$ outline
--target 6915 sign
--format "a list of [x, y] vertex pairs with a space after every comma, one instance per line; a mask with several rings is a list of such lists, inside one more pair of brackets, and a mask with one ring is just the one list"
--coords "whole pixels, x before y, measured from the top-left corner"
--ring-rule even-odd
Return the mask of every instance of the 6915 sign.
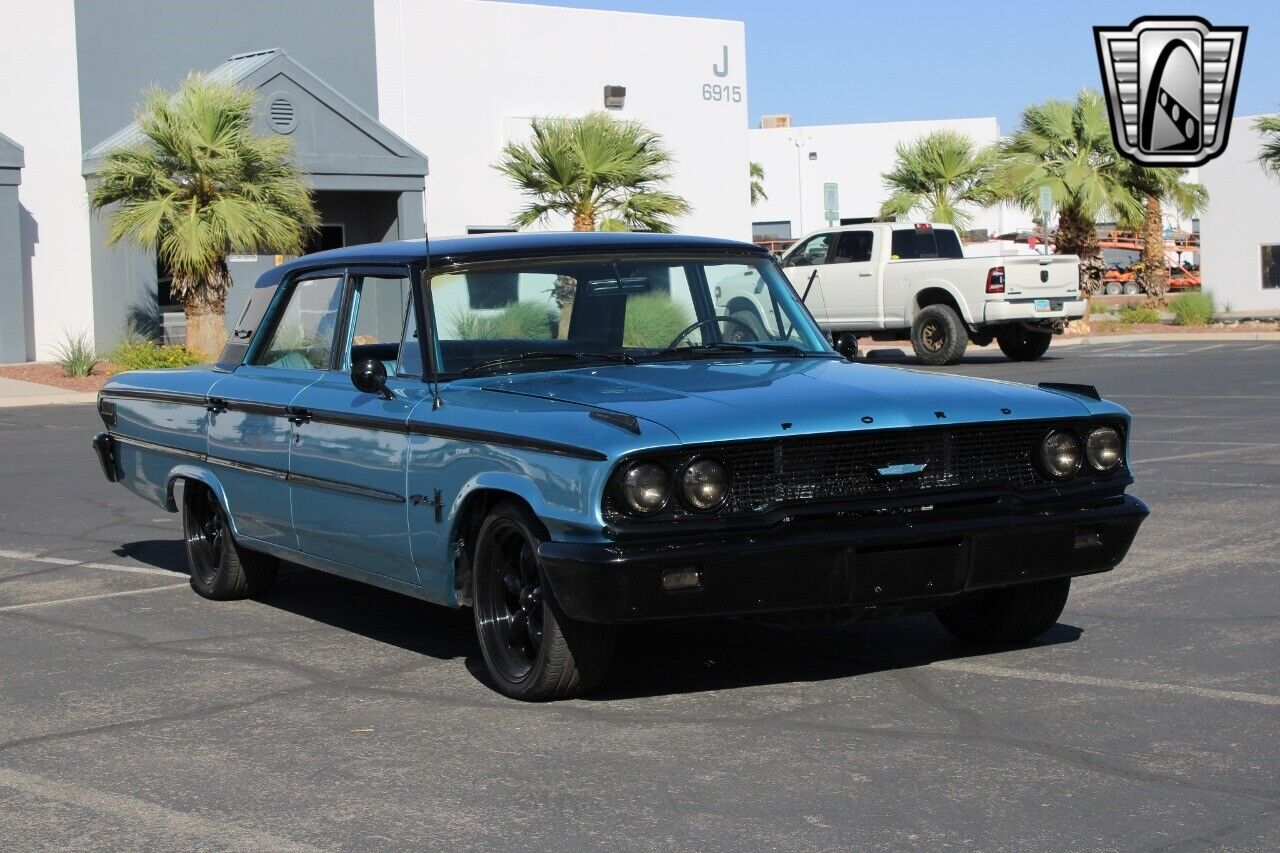
[[[743, 99], [743, 94], [741, 85], [724, 84], [713, 82], [706, 82], [701, 87], [703, 101], [730, 103], [741, 103]], [[721, 61], [712, 64], [713, 75], [718, 78], [728, 77], [729, 71], [729, 54], [727, 45], [723, 45]]]

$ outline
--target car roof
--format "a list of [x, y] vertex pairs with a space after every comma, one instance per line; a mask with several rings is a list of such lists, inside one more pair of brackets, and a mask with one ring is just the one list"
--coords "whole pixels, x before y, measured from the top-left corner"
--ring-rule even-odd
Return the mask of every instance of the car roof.
[[[658, 252], [719, 250], [768, 256], [767, 250], [754, 244], [720, 238], [670, 234], [619, 232], [528, 232], [524, 233], [502, 233], [433, 238], [430, 242], [431, 266], [446, 266], [473, 260], [527, 257], [537, 255], [646, 251]], [[268, 271], [258, 281], [258, 287], [274, 286], [294, 270], [346, 264], [399, 264], [422, 263], [426, 257], [426, 242], [421, 239], [365, 244], [319, 252], [301, 257]]]

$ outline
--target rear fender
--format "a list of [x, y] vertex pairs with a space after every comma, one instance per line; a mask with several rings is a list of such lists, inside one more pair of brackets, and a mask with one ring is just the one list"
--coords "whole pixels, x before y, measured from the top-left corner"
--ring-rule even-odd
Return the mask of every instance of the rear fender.
[[168, 475], [165, 492], [165, 508], [171, 512], [177, 512], [179, 508], [175, 495], [175, 488], [179, 480], [192, 480], [202, 483], [211, 489], [226, 513], [232, 527], [232, 533], [238, 535], [234, 514], [227, 494], [216, 474], [207, 468], [198, 465], [182, 464], [174, 467]]

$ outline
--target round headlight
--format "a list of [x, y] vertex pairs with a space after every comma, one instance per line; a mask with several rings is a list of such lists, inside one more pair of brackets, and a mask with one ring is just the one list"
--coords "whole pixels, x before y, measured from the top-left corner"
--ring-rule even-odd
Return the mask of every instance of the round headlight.
[[684, 468], [680, 476], [680, 489], [686, 503], [695, 510], [704, 511], [716, 508], [723, 502], [728, 491], [730, 479], [727, 469], [721, 464], [713, 459], [704, 458], [695, 460]]
[[1100, 427], [1091, 432], [1086, 441], [1086, 456], [1090, 465], [1095, 469], [1102, 472], [1107, 472], [1113, 470], [1122, 462], [1123, 450], [1121, 439], [1117, 431], [1110, 427]]
[[1055, 478], [1064, 479], [1073, 475], [1080, 469], [1082, 458], [1082, 449], [1079, 439], [1072, 433], [1055, 429], [1049, 433], [1043, 441], [1041, 449], [1041, 461], [1046, 471]]
[[646, 462], [639, 462], [626, 469], [620, 480], [620, 493], [628, 508], [636, 514], [647, 515], [661, 510], [668, 503], [670, 492], [670, 481], [665, 469], [656, 463]]

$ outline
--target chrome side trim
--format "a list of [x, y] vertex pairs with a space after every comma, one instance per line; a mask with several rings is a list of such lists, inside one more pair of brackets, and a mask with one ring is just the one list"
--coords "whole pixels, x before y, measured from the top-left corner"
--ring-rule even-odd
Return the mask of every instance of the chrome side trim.
[[404, 497], [390, 492], [338, 481], [291, 473], [286, 478], [292, 483], [351, 494], [394, 503], [404, 503]]
[[282, 480], [287, 480], [289, 476], [286, 470], [237, 461], [218, 456], [206, 455], [204, 460], [209, 463]]
[[171, 391], [158, 391], [139, 389], [126, 389], [108, 388], [100, 392], [100, 397], [114, 397], [128, 399], [136, 399], [157, 402], [165, 402], [179, 404], [187, 404], [204, 406], [206, 402], [206, 395]]
[[201, 461], [206, 461], [206, 454], [196, 451], [173, 447], [110, 432], [111, 439], [116, 443], [170, 454]]

